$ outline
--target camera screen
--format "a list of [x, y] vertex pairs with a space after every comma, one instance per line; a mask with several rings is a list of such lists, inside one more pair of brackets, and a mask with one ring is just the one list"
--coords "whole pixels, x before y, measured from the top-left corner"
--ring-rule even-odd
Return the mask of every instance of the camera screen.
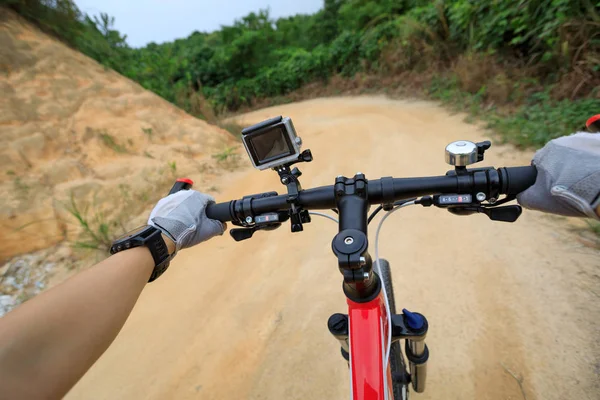
[[278, 127], [261, 133], [250, 138], [251, 144], [259, 162], [262, 163], [266, 160], [286, 156], [293, 153], [290, 149], [286, 140], [286, 133], [283, 127]]

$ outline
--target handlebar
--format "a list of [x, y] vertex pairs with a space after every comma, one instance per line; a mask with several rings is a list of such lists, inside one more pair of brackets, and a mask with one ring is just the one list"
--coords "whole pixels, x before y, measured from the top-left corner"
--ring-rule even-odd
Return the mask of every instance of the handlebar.
[[[474, 199], [478, 193], [485, 193], [486, 199], [497, 198], [501, 193], [512, 197], [525, 190], [535, 182], [537, 171], [534, 166], [522, 166], [524, 167], [486, 168], [466, 169], [449, 172], [444, 176], [409, 178], [396, 178], [386, 177], [368, 181], [368, 203], [372, 205], [377, 204], [391, 204], [396, 201], [427, 195], [442, 194], [472, 194]], [[279, 195], [275, 192], [271, 192], [244, 197], [243, 199], [208, 205], [206, 213], [209, 218], [218, 220], [222, 222], [242, 220], [248, 216], [281, 211], [290, 209], [287, 195]], [[336, 208], [335, 184], [299, 191], [296, 203], [306, 210], [322, 210]]]
[[[324, 186], [302, 190], [297, 180], [289, 184], [289, 175], [280, 175], [281, 182], [287, 186], [287, 194], [279, 195], [275, 192], [261, 193], [222, 203], [207, 205], [206, 212], [207, 217], [225, 222], [230, 221], [245, 228], [229, 230], [235, 241], [251, 238], [256, 229], [273, 229], [281, 225], [280, 218], [291, 221], [292, 232], [302, 231], [302, 223], [310, 221], [308, 210], [337, 209], [339, 216], [339, 231], [332, 240], [332, 249], [338, 260], [338, 267], [344, 278], [343, 289], [348, 300], [358, 303], [370, 302], [381, 293], [381, 280], [378, 274], [373, 273], [373, 262], [368, 250], [367, 229], [369, 221], [382, 209], [391, 210], [398, 201], [419, 197], [415, 202], [427, 206], [449, 207], [448, 210], [457, 215], [468, 215], [483, 212], [492, 220], [514, 222], [521, 213], [521, 208], [515, 205], [503, 207], [494, 207], [514, 199], [516, 195], [535, 183], [538, 171], [533, 166], [498, 168], [477, 168], [469, 170], [461, 165], [441, 176], [408, 178], [384, 177], [369, 181], [359, 172], [353, 178], [337, 177], [334, 185]], [[406, 349], [414, 389], [420, 393], [424, 389], [428, 351], [424, 341], [425, 329], [419, 337], [407, 337]], [[171, 193], [190, 188], [192, 183], [189, 179], [179, 179], [173, 187]], [[367, 219], [369, 205], [380, 204]], [[393, 318], [398, 316], [391, 316], [389, 321], [393, 328]], [[486, 200], [490, 203], [484, 206], [480, 203]], [[499, 195], [507, 196], [498, 202]], [[294, 177], [300, 176], [297, 170], [295, 175], [291, 172]]]
[[537, 169], [533, 166], [525, 166], [521, 167], [512, 167], [504, 168], [506, 175], [506, 190], [505, 194], [510, 195], [517, 195], [534, 184], [537, 176]]

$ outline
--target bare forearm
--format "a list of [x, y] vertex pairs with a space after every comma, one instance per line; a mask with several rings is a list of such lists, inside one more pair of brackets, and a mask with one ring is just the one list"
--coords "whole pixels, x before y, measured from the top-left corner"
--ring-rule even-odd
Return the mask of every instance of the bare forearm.
[[0, 398], [58, 398], [63, 396], [81, 377], [110, 345], [122, 327], [153, 270], [154, 262], [147, 248], [135, 248], [115, 255], [24, 304], [0, 319], [0, 377], [2, 389]]

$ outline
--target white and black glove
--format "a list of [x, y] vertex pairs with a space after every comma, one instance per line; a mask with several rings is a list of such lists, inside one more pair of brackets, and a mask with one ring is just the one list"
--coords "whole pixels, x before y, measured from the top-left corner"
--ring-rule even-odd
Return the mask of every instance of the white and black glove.
[[152, 211], [148, 220], [148, 224], [157, 228], [174, 241], [176, 248], [176, 252], [181, 249], [190, 247], [207, 240], [217, 235], [222, 235], [226, 226], [219, 221], [210, 219], [206, 216], [205, 210], [207, 205], [214, 203], [214, 199], [210, 196], [194, 190], [181, 190], [160, 200]]
[[600, 219], [596, 211], [600, 205], [600, 134], [595, 134], [580, 132], [572, 135], [558, 138], [551, 141], [535, 154], [533, 162], [537, 169], [537, 176], [535, 184], [517, 196], [518, 202], [523, 206], [527, 208], [555, 214]]

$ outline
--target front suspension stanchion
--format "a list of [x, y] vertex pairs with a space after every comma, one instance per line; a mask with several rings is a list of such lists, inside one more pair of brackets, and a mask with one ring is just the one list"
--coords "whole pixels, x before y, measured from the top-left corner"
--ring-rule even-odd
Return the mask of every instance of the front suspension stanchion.
[[409, 363], [412, 386], [417, 393], [424, 393], [427, 373], [427, 361], [429, 357], [429, 352], [424, 340], [417, 341], [407, 340], [405, 350]]
[[344, 359], [349, 363], [349, 354], [350, 350], [349, 343], [349, 320], [347, 314], [336, 313], [330, 316], [328, 320], [328, 328], [331, 334], [340, 342], [341, 348], [341, 352]]
[[392, 341], [402, 340], [406, 340], [405, 351], [409, 364], [412, 385], [415, 392], [422, 393], [425, 389], [427, 370], [427, 363], [429, 356], [429, 350], [425, 343], [425, 339], [428, 329], [428, 323], [425, 317], [421, 314], [403, 309], [403, 315], [392, 315]]
[[[428, 323], [425, 317], [421, 314], [413, 312], [403, 309], [403, 314], [392, 315], [392, 342], [402, 340], [406, 340], [405, 351], [409, 364], [410, 380], [415, 392], [422, 393], [425, 389], [427, 370], [427, 363], [429, 356], [429, 350], [425, 343], [425, 339], [428, 329]], [[328, 328], [331, 334], [340, 342], [342, 355], [348, 362], [349, 345], [348, 347], [349, 327], [349, 323], [348, 314], [337, 314], [331, 316], [328, 321]]]

